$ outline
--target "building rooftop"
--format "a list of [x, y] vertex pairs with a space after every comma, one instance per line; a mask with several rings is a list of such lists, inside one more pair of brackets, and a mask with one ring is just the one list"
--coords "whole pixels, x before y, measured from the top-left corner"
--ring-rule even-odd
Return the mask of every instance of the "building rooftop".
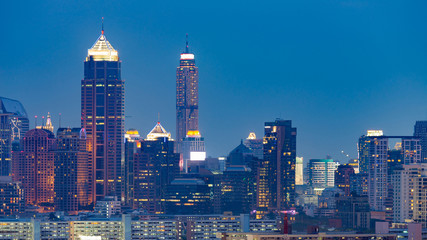
[[107, 39], [105, 35], [104, 36], [104, 31], [103, 29], [101, 34], [93, 45], [89, 50], [88, 48], [88, 56], [86, 60], [86, 61], [90, 61], [91, 56], [94, 61], [117, 61], [119, 60], [118, 55], [118, 51], [114, 49]]
[[151, 130], [147, 136], [147, 140], [156, 140], [157, 138], [161, 138], [165, 137], [167, 138], [171, 138], [171, 134], [164, 129], [160, 123], [161, 122], [157, 122], [157, 123], [153, 129]]
[[27, 117], [27, 114], [23, 106], [19, 101], [7, 98], [1, 97], [0, 98], [0, 114], [11, 114], [15, 116], [28, 118]]

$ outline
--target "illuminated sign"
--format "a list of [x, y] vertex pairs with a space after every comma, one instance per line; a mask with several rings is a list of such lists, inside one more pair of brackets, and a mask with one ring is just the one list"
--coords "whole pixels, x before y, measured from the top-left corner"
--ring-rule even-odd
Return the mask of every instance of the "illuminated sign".
[[206, 152], [190, 152], [190, 160], [193, 161], [204, 161], [206, 158]]
[[194, 58], [194, 54], [181, 54], [181, 60], [193, 60]]

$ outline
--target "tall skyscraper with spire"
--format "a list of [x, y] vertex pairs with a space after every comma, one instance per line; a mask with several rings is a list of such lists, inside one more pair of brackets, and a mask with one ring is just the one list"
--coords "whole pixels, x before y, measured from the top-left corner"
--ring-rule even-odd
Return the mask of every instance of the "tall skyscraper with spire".
[[90, 184], [89, 193], [92, 202], [102, 199], [106, 196], [114, 196], [121, 197], [123, 179], [122, 172], [122, 162], [124, 145], [123, 141], [124, 137], [124, 80], [121, 79], [121, 63], [117, 52], [105, 37], [103, 27], [100, 35], [95, 43], [88, 51], [88, 55], [84, 63], [84, 78], [81, 82], [81, 126], [86, 130], [87, 136], [88, 163]]
[[198, 91], [198, 69], [195, 64], [194, 54], [189, 51], [188, 40], [188, 34], [187, 38], [185, 50], [180, 56], [180, 65], [177, 69], [176, 98], [176, 129], [177, 133], [176, 142], [177, 140], [176, 149], [176, 153], [182, 153], [182, 141], [186, 136], [188, 131], [198, 131], [198, 104], [199, 100]]

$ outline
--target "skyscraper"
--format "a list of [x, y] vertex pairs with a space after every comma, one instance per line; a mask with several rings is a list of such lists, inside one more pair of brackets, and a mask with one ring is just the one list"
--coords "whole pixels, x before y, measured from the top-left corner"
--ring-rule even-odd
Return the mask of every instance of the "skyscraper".
[[354, 176], [355, 172], [353, 167], [347, 164], [343, 164], [338, 166], [336, 171], [335, 172], [335, 186], [343, 190], [346, 196], [350, 196], [351, 192], [350, 186], [351, 184], [351, 178]]
[[125, 135], [125, 165], [124, 169], [125, 173], [124, 175], [125, 181], [124, 180], [125, 186], [124, 185], [125, 197], [125, 204], [130, 207], [133, 206], [134, 192], [134, 169], [135, 155], [140, 149], [142, 145], [143, 138], [140, 136], [138, 131], [134, 129], [129, 129]]
[[416, 121], [416, 123], [414, 127], [414, 135], [415, 137], [419, 137], [420, 141], [421, 149], [421, 159], [423, 163], [426, 163], [427, 161], [427, 121]]
[[179, 172], [179, 154], [174, 154], [174, 142], [169, 132], [168, 132], [158, 123], [150, 132], [145, 140], [141, 143], [141, 147], [134, 156], [134, 193], [134, 205], [133, 203], [134, 208], [143, 208], [150, 213], [164, 213], [164, 202], [167, 185], [172, 182], [172, 181]]
[[121, 62], [119, 59], [118, 53], [112, 46], [106, 38], [103, 28], [101, 34], [94, 44], [88, 51], [88, 55], [84, 63], [84, 78], [81, 82], [81, 126], [86, 130], [87, 136], [88, 164], [90, 184], [89, 191], [89, 195], [92, 196], [94, 201], [102, 199], [106, 196], [118, 196], [121, 200], [123, 179], [122, 172], [122, 163], [124, 144], [124, 80], [121, 79]]
[[295, 175], [296, 153], [296, 137], [297, 133], [296, 128], [292, 127], [292, 120], [277, 120], [274, 122], [265, 122], [264, 149], [264, 156], [260, 163], [258, 173], [258, 180], [257, 203], [259, 212], [257, 218], [261, 217], [267, 213], [277, 210], [278, 211], [288, 210], [294, 207], [295, 203]]
[[198, 87], [198, 69], [195, 64], [194, 54], [189, 51], [188, 42], [187, 40], [185, 50], [180, 57], [180, 65], [177, 69], [176, 96], [176, 127], [177, 135], [176, 153], [182, 153], [182, 142], [189, 131], [198, 131], [198, 106], [199, 102]]
[[88, 206], [89, 201], [87, 193], [88, 187], [88, 174], [87, 163], [86, 140], [86, 134], [84, 129], [78, 128], [59, 128], [57, 132], [57, 147], [55, 151], [55, 180], [54, 184], [55, 198], [55, 211], [64, 211], [72, 213], [76, 213], [81, 210]]
[[10, 175], [11, 167], [12, 142], [18, 142], [22, 138], [29, 129], [29, 122], [26, 111], [22, 105], [19, 101], [6, 98], [0, 97], [0, 176], [6, 176]]
[[[419, 164], [421, 161], [421, 149], [419, 137], [407, 136], [384, 136], [382, 130], [368, 130], [367, 134], [360, 137], [358, 146], [359, 154], [359, 160], [360, 174], [367, 177], [368, 186], [366, 192], [369, 197], [370, 208], [376, 211], [386, 211], [391, 212], [393, 199], [392, 200], [393, 194], [389, 191], [393, 189], [391, 185], [391, 179], [389, 175], [392, 171], [394, 167], [404, 164]], [[397, 152], [389, 151], [389, 139], [400, 139], [402, 147]], [[396, 153], [401, 156], [396, 158]]]
[[35, 205], [44, 208], [43, 211], [53, 211], [54, 195], [54, 157], [55, 143], [56, 141], [52, 132], [44, 129], [34, 129], [27, 132], [21, 140], [21, 151], [14, 151], [12, 155], [12, 177], [14, 181], [18, 181], [22, 183], [22, 187], [24, 190], [26, 205]]
[[181, 143], [182, 143], [181, 150], [183, 162], [183, 172], [187, 173], [190, 172], [198, 172], [201, 164], [202, 165], [205, 163], [206, 155], [204, 140], [199, 131], [188, 131], [186, 136]]
[[388, 138], [384, 138], [381, 130], [376, 131], [374, 130], [369, 130], [366, 135], [361, 136], [359, 139], [359, 151], [360, 173], [367, 174], [368, 180], [368, 196], [371, 209], [377, 211], [386, 211], [385, 203], [388, 194], [387, 189], [387, 176]]
[[336, 164], [332, 159], [310, 159], [308, 166], [308, 170], [309, 174], [308, 179], [309, 184], [313, 187], [318, 188], [334, 187], [334, 180], [335, 176]]

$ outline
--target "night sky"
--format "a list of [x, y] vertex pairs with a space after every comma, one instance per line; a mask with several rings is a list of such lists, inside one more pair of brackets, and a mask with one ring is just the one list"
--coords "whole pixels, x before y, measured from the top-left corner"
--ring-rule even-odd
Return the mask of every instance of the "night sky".
[[415, 120], [427, 120], [427, 1], [178, 1], [92, 1], [5, 1], [0, 8], [0, 83], [0, 96], [21, 100], [29, 115], [33, 128], [35, 115], [46, 115], [48, 111], [52, 113], [54, 126], [58, 127], [58, 114], [62, 112], [62, 126], [80, 127], [80, 82], [83, 77], [83, 62], [89, 49], [101, 33], [101, 17], [105, 17], [105, 34], [122, 59], [122, 76], [125, 80], [126, 129], [135, 127], [144, 137], [154, 126], [159, 114], [162, 125], [175, 136], [175, 104], [176, 68], [179, 63], [179, 55], [185, 48], [185, 33], [189, 34], [190, 48], [196, 56], [196, 63], [199, 68], [199, 123], [201, 134], [205, 137], [208, 156], [226, 155], [252, 131], [262, 138], [264, 122], [279, 118], [292, 120], [298, 132], [297, 155], [306, 158], [323, 158], [328, 154], [338, 160], [344, 160], [341, 150], [348, 152], [353, 157], [357, 157], [356, 144], [359, 137], [369, 129], [383, 129], [386, 135], [412, 135]]

